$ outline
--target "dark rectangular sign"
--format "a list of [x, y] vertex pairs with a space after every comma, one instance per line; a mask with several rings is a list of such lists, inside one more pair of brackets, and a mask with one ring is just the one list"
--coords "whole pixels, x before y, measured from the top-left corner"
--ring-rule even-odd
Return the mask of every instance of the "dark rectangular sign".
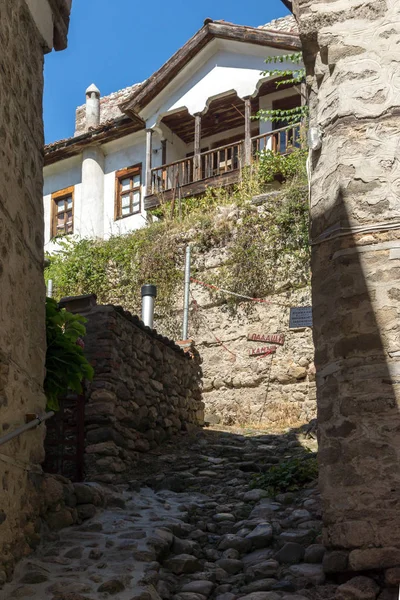
[[313, 324], [312, 319], [312, 306], [306, 306], [304, 307], [292, 307], [290, 310], [290, 318], [289, 329], [297, 329], [301, 328], [312, 327]]

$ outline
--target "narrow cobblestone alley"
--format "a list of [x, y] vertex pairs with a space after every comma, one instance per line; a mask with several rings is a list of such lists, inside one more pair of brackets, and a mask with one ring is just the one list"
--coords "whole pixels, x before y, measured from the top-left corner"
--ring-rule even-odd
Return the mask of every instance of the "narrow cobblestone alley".
[[315, 442], [293, 432], [280, 435], [251, 431], [242, 434], [206, 429], [196, 434], [182, 436], [144, 457], [127, 485], [102, 487], [96, 485], [83, 487], [87, 505], [98, 504], [101, 496], [104, 507], [83, 524], [47, 534], [41, 547], [18, 565], [12, 582], [3, 587], [1, 598], [65, 600], [90, 600], [112, 598], [116, 600], [236, 600], [297, 600], [334, 598], [335, 586], [326, 582], [322, 566], [324, 551], [320, 537], [321, 526], [319, 500], [315, 483], [295, 493], [285, 493], [269, 499], [266, 490], [254, 488], [254, 477], [271, 466], [290, 457], [312, 457], [299, 440], [312, 447]]

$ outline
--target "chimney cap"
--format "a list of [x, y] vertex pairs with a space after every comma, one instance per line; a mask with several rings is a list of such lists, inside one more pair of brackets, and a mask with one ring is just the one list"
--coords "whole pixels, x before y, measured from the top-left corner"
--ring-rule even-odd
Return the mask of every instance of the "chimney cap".
[[86, 90], [86, 95], [88, 95], [92, 93], [94, 93], [100, 97], [100, 91], [94, 83], [92, 83]]

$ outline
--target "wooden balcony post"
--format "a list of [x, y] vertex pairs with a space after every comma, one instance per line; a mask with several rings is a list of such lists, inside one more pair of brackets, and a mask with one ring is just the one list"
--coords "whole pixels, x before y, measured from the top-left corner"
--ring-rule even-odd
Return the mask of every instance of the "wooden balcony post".
[[201, 115], [196, 113], [195, 118], [195, 124], [194, 147], [194, 181], [197, 181], [201, 179], [201, 160], [200, 156], [201, 148]]
[[153, 129], [147, 129], [146, 132], [146, 183], [145, 196], [148, 196], [152, 194], [151, 169], [152, 167], [152, 139]]
[[244, 100], [245, 104], [245, 140], [244, 149], [245, 165], [251, 165], [251, 98], [247, 96]]

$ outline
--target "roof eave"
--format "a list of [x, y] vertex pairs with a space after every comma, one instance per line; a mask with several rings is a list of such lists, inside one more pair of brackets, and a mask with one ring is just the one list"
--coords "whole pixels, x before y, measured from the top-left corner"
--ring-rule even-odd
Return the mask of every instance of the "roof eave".
[[68, 139], [44, 147], [44, 167], [54, 163], [79, 154], [87, 147], [96, 143], [106, 143], [132, 133], [144, 130], [145, 124], [141, 118], [135, 115], [134, 119], [124, 116], [105, 124], [98, 128]]
[[278, 48], [291, 51], [301, 50], [300, 38], [297, 34], [264, 30], [227, 23], [215, 22], [207, 19], [204, 26], [156, 72], [146, 81], [140, 89], [134, 91], [130, 99], [120, 104], [120, 110], [131, 117], [138, 114], [174, 77], [209, 41], [215, 38], [239, 41], [252, 44]]
[[281, 0], [284, 5], [289, 11], [293, 13], [293, 7], [292, 0]]

